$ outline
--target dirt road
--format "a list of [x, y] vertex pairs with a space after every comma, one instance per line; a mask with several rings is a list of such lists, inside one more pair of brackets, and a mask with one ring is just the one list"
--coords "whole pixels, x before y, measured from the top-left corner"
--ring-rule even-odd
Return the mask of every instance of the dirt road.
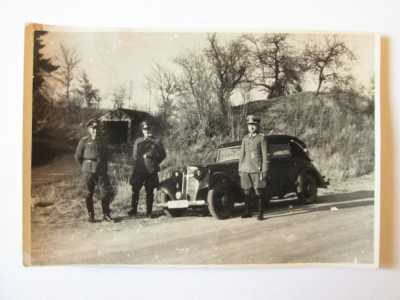
[[255, 216], [249, 219], [239, 218], [244, 206], [236, 206], [234, 215], [228, 220], [216, 220], [204, 211], [192, 212], [186, 216], [172, 219], [160, 214], [156, 219], [137, 218], [117, 217], [118, 223], [97, 222], [93, 225], [83, 221], [72, 220], [69, 224], [48, 225], [44, 223], [32, 224], [32, 265], [83, 264], [168, 265], [216, 265], [311, 263], [333, 263], [372, 264], [374, 257], [374, 207], [373, 174], [331, 187], [328, 191], [320, 190], [321, 194], [314, 205], [298, 205], [290, 198], [272, 201], [266, 211], [266, 220], [257, 221]]

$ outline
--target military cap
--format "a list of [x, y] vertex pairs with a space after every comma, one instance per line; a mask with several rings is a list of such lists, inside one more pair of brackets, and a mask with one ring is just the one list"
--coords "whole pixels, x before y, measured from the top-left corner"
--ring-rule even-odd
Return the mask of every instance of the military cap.
[[152, 128], [152, 124], [148, 121], [145, 120], [141, 122], [140, 125], [141, 129], [150, 129]]
[[250, 124], [260, 124], [260, 118], [255, 116], [256, 115], [248, 115], [246, 119], [247, 119], [247, 122], [245, 123]]
[[98, 127], [99, 123], [99, 121], [98, 120], [94, 118], [94, 119], [89, 120], [86, 124], [87, 129], [88, 128], [93, 127]]

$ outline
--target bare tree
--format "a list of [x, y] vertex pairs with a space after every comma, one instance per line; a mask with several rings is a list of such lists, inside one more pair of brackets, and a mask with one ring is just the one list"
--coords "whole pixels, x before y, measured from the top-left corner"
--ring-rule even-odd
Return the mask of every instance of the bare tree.
[[234, 40], [228, 43], [227, 47], [220, 46], [215, 33], [208, 36], [209, 43], [209, 47], [205, 49], [205, 53], [214, 70], [216, 75], [215, 86], [219, 107], [221, 114], [225, 116], [227, 115], [227, 111], [226, 107], [229, 103], [230, 97], [232, 93], [245, 76], [246, 71], [249, 67], [248, 52], [246, 45], [239, 40]]
[[114, 104], [114, 108], [121, 108], [124, 106], [124, 102], [127, 96], [127, 89], [125, 85], [121, 84], [121, 85], [114, 89], [112, 93], [112, 101]]
[[160, 102], [159, 107], [161, 111], [162, 117], [164, 121], [168, 119], [173, 113], [176, 108], [174, 102], [174, 95], [178, 92], [179, 88], [174, 74], [169, 71], [164, 69], [157, 63], [154, 67], [153, 65], [152, 73], [146, 77], [147, 81], [146, 85], [148, 89], [155, 90], [156, 96]]
[[74, 73], [78, 64], [81, 60], [80, 57], [75, 48], [67, 48], [64, 44], [60, 44], [60, 49], [58, 54], [56, 55], [55, 60], [58, 64], [59, 68], [55, 74], [54, 78], [64, 86], [66, 90], [65, 96], [67, 104], [69, 105], [71, 98], [70, 94], [71, 88], [71, 84], [74, 78]]
[[355, 59], [355, 56], [343, 40], [343, 37], [338, 35], [327, 35], [322, 43], [311, 38], [305, 48], [304, 57], [307, 65], [307, 69], [318, 76], [318, 86], [316, 92], [317, 96], [320, 92], [323, 82], [332, 81], [344, 75], [340, 72], [344, 72], [348, 71], [348, 64]]
[[184, 116], [199, 125], [199, 128], [204, 134], [209, 135], [213, 129], [210, 126], [210, 121], [212, 117], [212, 102], [216, 103], [216, 99], [213, 84], [215, 77], [215, 75], [205, 56], [194, 52], [192, 52], [185, 56], [175, 57], [174, 62], [179, 65], [182, 71], [182, 75], [179, 79], [177, 97], [179, 101], [180, 107], [184, 112]]
[[301, 86], [303, 78], [303, 69], [299, 55], [295, 50], [288, 42], [288, 34], [264, 34], [258, 37], [250, 34], [241, 37], [251, 44], [251, 59], [253, 68], [249, 80], [262, 91], [267, 92], [268, 98], [272, 98], [301, 91]]

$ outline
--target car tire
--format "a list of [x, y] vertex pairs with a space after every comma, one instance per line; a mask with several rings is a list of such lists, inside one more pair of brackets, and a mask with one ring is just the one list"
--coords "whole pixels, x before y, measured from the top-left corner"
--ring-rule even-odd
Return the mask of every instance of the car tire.
[[306, 175], [303, 180], [302, 183], [302, 188], [300, 193], [297, 193], [298, 201], [304, 204], [311, 204], [315, 202], [317, 195], [317, 184], [314, 176], [312, 175]]
[[207, 199], [208, 205], [209, 210], [212, 216], [218, 219], [227, 219], [232, 212], [234, 206], [234, 202], [233, 198], [232, 191], [228, 185], [219, 183], [213, 188], [208, 191]]
[[[163, 210], [165, 214], [169, 217], [180, 217], [184, 215], [186, 213], [187, 209], [187, 208], [172, 209], [164, 208]], [[162, 203], [166, 203], [169, 201], [171, 201], [170, 197], [165, 193], [162, 193], [161, 197], [161, 201]]]

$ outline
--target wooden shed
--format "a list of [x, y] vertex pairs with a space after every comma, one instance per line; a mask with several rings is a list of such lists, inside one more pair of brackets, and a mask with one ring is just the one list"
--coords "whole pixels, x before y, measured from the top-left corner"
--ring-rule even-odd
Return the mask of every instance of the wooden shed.
[[121, 144], [133, 142], [136, 136], [140, 131], [140, 123], [144, 120], [151, 120], [154, 118], [146, 112], [141, 111], [118, 108], [108, 112], [104, 115], [99, 118], [103, 129], [103, 133], [107, 139], [109, 144]]

